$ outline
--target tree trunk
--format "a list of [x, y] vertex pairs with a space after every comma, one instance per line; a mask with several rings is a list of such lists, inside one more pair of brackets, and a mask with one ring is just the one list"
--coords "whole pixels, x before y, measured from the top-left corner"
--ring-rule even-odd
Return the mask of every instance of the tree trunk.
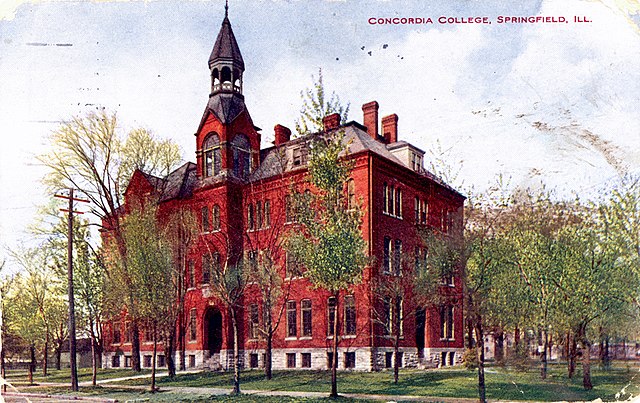
[[546, 330], [543, 330], [543, 349], [542, 353], [540, 357], [541, 365], [541, 379], [546, 379], [547, 375], [547, 363], [548, 365], [547, 359], [549, 342], [548, 333]]
[[131, 325], [132, 337], [131, 347], [132, 351], [132, 369], [137, 372], [141, 372], [140, 353], [140, 334], [138, 325], [137, 320], [133, 320]]
[[98, 362], [97, 357], [97, 348], [96, 344], [97, 344], [95, 339], [92, 335], [91, 339], [91, 343], [92, 363], [92, 385], [95, 386], [97, 385], [97, 366]]
[[29, 384], [33, 384], [33, 374], [35, 370], [36, 366], [35, 347], [32, 343], [30, 346], [30, 358], [31, 360], [29, 366], [28, 376]]
[[504, 360], [504, 333], [502, 327], [497, 327], [495, 334], [495, 359], [498, 364], [502, 364]]
[[177, 338], [179, 353], [179, 370], [183, 371], [186, 370], [186, 332], [185, 317], [184, 312], [181, 312], [178, 318], [178, 338]]
[[50, 336], [46, 335], [43, 350], [43, 359], [42, 366], [43, 376], [48, 376], [47, 368], [48, 366], [48, 355], [49, 341], [49, 337]]
[[569, 364], [569, 375], [568, 373], [569, 378], [572, 378], [575, 373], [577, 354], [577, 340], [575, 334], [571, 334], [570, 348], [569, 361], [568, 366]]
[[234, 395], [238, 395], [241, 393], [240, 386], [240, 370], [238, 336], [238, 327], [236, 313], [234, 308], [230, 309], [232, 319], [233, 333], [233, 339], [234, 343], [233, 350], [234, 355], [233, 359], [234, 367], [234, 382], [232, 394]]
[[164, 351], [166, 359], [166, 363], [168, 372], [168, 376], [172, 379], [175, 378], [176, 372], [176, 368], [174, 356], [175, 346], [175, 331], [175, 327], [168, 332], [165, 342], [164, 347]]
[[517, 353], [515, 354], [519, 353], [520, 341], [520, 330], [518, 325], [515, 326], [514, 335], [514, 351]]
[[331, 378], [331, 387], [330, 398], [338, 398], [337, 385], [337, 376], [338, 354], [338, 335], [339, 329], [339, 292], [334, 292], [335, 303], [334, 326], [333, 334], [332, 353]]
[[266, 335], [266, 342], [265, 357], [264, 368], [265, 376], [267, 380], [272, 380], [272, 352], [273, 334], [273, 330], [271, 324], [269, 324], [268, 329]]
[[59, 343], [55, 350], [55, 368], [56, 370], [60, 370], [61, 368], [61, 357], [62, 347], [61, 343]]
[[[0, 351], [0, 376], [3, 380], [2, 385], [2, 393], [6, 393], [7, 389], [6, 383], [4, 381], [6, 378], [5, 354], [5, 352], [4, 343], [0, 343], [1, 348]], [[1, 331], [0, 333], [0, 337], [4, 337]]]
[[484, 340], [482, 324], [481, 318], [478, 316], [476, 319], [475, 327], [476, 339], [476, 348], [478, 368], [478, 401], [481, 403], [486, 403], [486, 387], [485, 383], [484, 360]]
[[153, 331], [153, 345], [152, 360], [151, 383], [151, 393], [155, 393], [156, 391], [156, 369], [157, 347], [157, 335], [156, 326], [154, 322]]
[[580, 327], [579, 333], [579, 337], [583, 350], [582, 364], [583, 368], [583, 386], [585, 390], [590, 390], [594, 387], [591, 380], [590, 369], [590, 343], [587, 338], [585, 325]]

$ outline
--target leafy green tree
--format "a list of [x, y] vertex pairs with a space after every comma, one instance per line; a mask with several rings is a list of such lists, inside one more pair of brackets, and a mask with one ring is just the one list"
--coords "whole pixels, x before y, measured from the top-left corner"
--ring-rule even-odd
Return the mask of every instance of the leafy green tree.
[[[54, 191], [70, 187], [80, 190], [91, 202], [91, 211], [105, 230], [109, 231], [109, 235], [115, 243], [121, 264], [126, 265], [126, 250], [121, 227], [119, 209], [123, 202], [122, 198], [132, 172], [137, 168], [151, 170], [145, 173], [164, 176], [179, 163], [180, 157], [177, 145], [171, 142], [157, 140], [147, 131], [143, 129], [134, 130], [129, 136], [123, 136], [117, 122], [116, 114], [101, 113], [89, 113], [85, 116], [76, 116], [65, 122], [50, 136], [51, 147], [48, 153], [38, 158], [49, 171], [45, 179], [46, 184]], [[132, 330], [132, 365], [135, 370], [140, 370], [139, 339], [136, 305], [132, 299], [133, 291], [121, 301], [127, 301], [133, 321]], [[132, 285], [131, 279], [126, 276], [120, 279], [126, 284]]]
[[341, 117], [341, 124], [346, 123], [349, 110], [349, 104], [343, 105], [338, 96], [334, 91], [328, 97], [327, 95], [323, 80], [322, 69], [319, 69], [317, 81], [312, 75], [313, 87], [305, 90], [301, 91], [302, 105], [300, 111], [300, 117], [295, 123], [295, 129], [300, 136], [319, 132], [323, 130], [323, 118], [328, 115], [335, 113], [339, 113]]
[[351, 163], [341, 158], [349, 148], [344, 142], [344, 134], [339, 134], [331, 138], [316, 136], [312, 145], [309, 163], [309, 184], [313, 186], [314, 192], [309, 193], [304, 203], [300, 203], [299, 214], [300, 227], [291, 232], [287, 242], [287, 249], [304, 268], [303, 274], [315, 287], [324, 289], [330, 292], [336, 301], [334, 325], [331, 396], [337, 397], [337, 353], [340, 335], [339, 316], [340, 310], [338, 304], [340, 292], [347, 289], [360, 281], [362, 272], [368, 263], [365, 246], [360, 229], [362, 214], [360, 208], [349, 208], [345, 199], [344, 190], [351, 171]]

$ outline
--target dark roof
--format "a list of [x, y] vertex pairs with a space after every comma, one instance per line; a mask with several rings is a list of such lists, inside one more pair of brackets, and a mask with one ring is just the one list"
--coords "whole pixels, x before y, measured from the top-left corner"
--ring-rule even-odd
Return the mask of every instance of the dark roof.
[[[331, 134], [344, 129], [344, 137], [343, 142], [349, 145], [349, 154], [354, 154], [365, 151], [371, 152], [407, 169], [410, 169], [389, 150], [386, 144], [375, 140], [365, 131], [363, 126], [355, 122], [351, 122], [329, 133]], [[291, 167], [287, 160], [285, 148], [292, 148], [299, 144], [306, 143], [314, 136], [321, 134], [316, 133], [295, 139], [286, 143], [281, 147], [272, 147], [261, 151], [261, 157], [262, 163], [250, 176], [249, 181], [256, 181], [266, 179], [285, 172], [302, 168], [301, 166]], [[433, 181], [456, 194], [461, 194], [451, 187], [431, 172], [425, 170], [419, 174]]]
[[214, 62], [221, 60], [233, 61], [238, 67], [244, 70], [244, 63], [228, 17], [225, 15], [221, 28], [219, 32], [209, 60], [210, 69]]
[[242, 95], [234, 93], [217, 93], [210, 98], [206, 108], [212, 111], [220, 122], [224, 124], [229, 124], [246, 109]]
[[159, 193], [161, 202], [177, 198], [185, 198], [191, 196], [193, 189], [197, 183], [196, 164], [191, 162], [187, 162], [169, 174], [164, 178], [159, 178], [151, 174], [143, 173], [149, 182]]

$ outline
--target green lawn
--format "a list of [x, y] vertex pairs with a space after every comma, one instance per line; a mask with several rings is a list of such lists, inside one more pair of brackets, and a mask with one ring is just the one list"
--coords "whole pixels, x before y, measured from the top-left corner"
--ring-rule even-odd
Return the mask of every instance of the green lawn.
[[[608, 371], [603, 371], [593, 367], [592, 372], [592, 381], [595, 386], [592, 391], [584, 391], [580, 370], [573, 379], [567, 379], [565, 367], [551, 366], [548, 377], [545, 381], [541, 380], [538, 372], [534, 369], [524, 372], [494, 367], [488, 367], [486, 375], [487, 395], [488, 399], [553, 401], [564, 400], [569, 401], [602, 399], [606, 401], [615, 400], [615, 395], [628, 385], [626, 393], [635, 395], [640, 395], [640, 374], [637, 368], [614, 368]], [[342, 393], [354, 393], [396, 395], [405, 395], [477, 398], [477, 375], [476, 371], [455, 368], [432, 370], [401, 370], [399, 384], [393, 384], [392, 372], [365, 373], [357, 372], [339, 373], [338, 390]], [[275, 371], [272, 381], [266, 381], [261, 371], [244, 371], [241, 378], [243, 389], [330, 392], [330, 375], [328, 371]], [[158, 386], [178, 386], [230, 388], [232, 375], [228, 373], [204, 373], [178, 375], [174, 380], [163, 378], [158, 380]], [[129, 385], [148, 385], [149, 379], [125, 381]]]
[[[488, 399], [543, 401], [581, 401], [601, 398], [605, 401], [611, 401], [625, 388], [626, 394], [620, 395], [618, 399], [623, 400], [632, 395], [640, 395], [640, 373], [638, 367], [618, 365], [607, 371], [603, 371], [596, 366], [592, 366], [592, 378], [595, 388], [588, 392], [583, 390], [581, 373], [579, 369], [573, 379], [567, 379], [565, 366], [550, 365], [548, 379], [541, 381], [537, 368], [533, 367], [525, 372], [496, 367], [488, 367], [486, 373], [487, 395]], [[392, 373], [387, 371], [374, 373], [362, 372], [339, 373], [338, 386], [339, 393], [350, 393], [465, 398], [477, 398], [477, 372], [460, 368], [427, 370], [401, 370], [399, 384], [393, 384]], [[265, 381], [262, 371], [242, 371], [242, 390], [308, 391], [330, 393], [330, 373], [326, 371], [275, 371], [272, 381]], [[199, 372], [179, 375], [174, 379], [160, 378], [156, 381], [160, 388], [171, 386], [224, 388], [231, 388], [232, 373]], [[154, 401], [184, 401], [184, 396], [176, 400], [176, 395], [168, 392], [153, 394], [122, 389], [83, 387], [81, 392], [125, 400], [129, 399], [150, 398]], [[206, 399], [194, 396], [191, 401], [260, 401], [266, 403], [275, 402], [301, 401], [296, 399], [243, 396], [241, 400], [236, 397], [232, 400], [226, 397], [210, 397]], [[99, 379], [104, 379], [139, 374], [128, 370], [100, 370]], [[68, 371], [51, 371], [46, 382], [68, 382]], [[9, 372], [9, 382], [25, 381], [27, 376], [23, 372]], [[149, 386], [150, 379], [126, 380], [123, 385]], [[90, 370], [80, 370], [81, 380], [90, 380]], [[68, 393], [68, 388], [54, 388], [61, 393]], [[45, 381], [41, 375], [34, 380], [40, 382]], [[310, 399], [309, 402], [324, 401], [323, 399]], [[46, 388], [48, 393], [52, 392], [51, 388]]]
[[[47, 377], [43, 377], [41, 368], [37, 368], [33, 375], [34, 383], [47, 382], [61, 382], [63, 383], [70, 382], [70, 372], [69, 368], [60, 370], [49, 369]], [[150, 370], [144, 370], [141, 372], [136, 372], [132, 370], [124, 369], [99, 369], [97, 380], [110, 379], [120, 377], [133, 376], [150, 373]], [[8, 370], [6, 378], [9, 382], [17, 384], [23, 384], [27, 383], [27, 370]], [[92, 375], [91, 368], [82, 368], [78, 370], [78, 382], [91, 381]]]

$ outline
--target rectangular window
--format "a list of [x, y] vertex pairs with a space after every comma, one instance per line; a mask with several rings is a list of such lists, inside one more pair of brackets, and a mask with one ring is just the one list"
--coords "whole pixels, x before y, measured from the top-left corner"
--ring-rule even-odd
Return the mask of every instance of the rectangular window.
[[421, 203], [421, 223], [423, 224], [427, 224], [428, 212], [428, 204], [426, 200], [423, 200]]
[[395, 195], [395, 216], [398, 217], [402, 217], [402, 193], [400, 188], [396, 188]]
[[125, 356], [124, 366], [127, 368], [131, 368], [132, 364], [132, 357], [130, 356]]
[[194, 288], [195, 286], [195, 266], [194, 261], [190, 260], [187, 265], [188, 267], [188, 273], [187, 277], [188, 281], [188, 288]]
[[164, 367], [166, 364], [165, 356], [163, 355], [158, 355], [157, 358], [157, 366], [160, 367]]
[[286, 258], [285, 277], [288, 278], [296, 277], [300, 275], [300, 270], [296, 259], [294, 255], [290, 253], [286, 253]]
[[296, 354], [294, 353], [288, 353], [286, 354], [287, 362], [287, 368], [295, 368], [296, 366]]
[[[329, 369], [333, 368], [334, 363], [334, 359], [333, 352], [328, 352], [327, 355], [327, 368]], [[335, 363], [335, 364], [337, 368], [337, 363]]]
[[385, 183], [383, 183], [383, 192], [382, 190], [383, 198], [383, 205], [382, 203], [383, 209], [383, 213], [388, 213], [388, 196], [387, 189], [388, 185]]
[[302, 368], [311, 368], [311, 353], [302, 353], [301, 356], [302, 360], [301, 365]]
[[335, 297], [329, 297], [327, 304], [327, 332], [328, 336], [334, 336], [334, 331], [336, 316], [336, 301]]
[[250, 230], [254, 230], [255, 228], [254, 206], [253, 204], [249, 204], [248, 206], [247, 215], [248, 229]]
[[202, 232], [209, 232], [210, 230], [209, 212], [208, 207], [205, 206], [201, 208]]
[[441, 338], [450, 340], [454, 339], [454, 309], [452, 305], [446, 305], [440, 307], [441, 331]]
[[202, 284], [209, 284], [210, 282], [211, 271], [212, 263], [212, 256], [209, 254], [204, 254], [202, 257]]
[[251, 304], [250, 307], [250, 325], [249, 334], [251, 339], [257, 339], [259, 335], [259, 309], [257, 304]]
[[119, 368], [120, 366], [120, 355], [116, 354], [112, 357], [112, 367], [115, 368]]
[[258, 358], [258, 354], [254, 353], [251, 353], [250, 356], [250, 368], [254, 369], [257, 368], [258, 368], [259, 364]]
[[384, 237], [383, 263], [383, 274], [387, 274], [391, 273], [391, 250], [392, 246], [391, 239], [390, 237]]
[[264, 203], [264, 226], [265, 228], [269, 228], [270, 226], [270, 202], [271, 201], [267, 200]]
[[394, 353], [392, 352], [385, 352], [385, 368], [393, 368], [393, 357]]
[[344, 364], [345, 368], [352, 369], [356, 368], [356, 357], [355, 352], [345, 352], [344, 355]]
[[256, 201], [256, 228], [259, 229], [263, 228], [263, 217], [262, 202], [258, 201], [257, 203]]
[[287, 301], [287, 337], [297, 337], [297, 316], [296, 301]]
[[212, 211], [212, 230], [217, 231], [221, 230], [220, 229], [220, 208], [218, 205], [214, 205]]
[[152, 356], [150, 355], [144, 355], [144, 367], [151, 367], [152, 365]]
[[147, 324], [145, 324], [142, 328], [143, 337], [143, 341], [145, 342], [149, 342], [153, 341], [153, 336], [152, 331], [149, 325]]
[[353, 179], [349, 179], [347, 183], [347, 207], [348, 209], [352, 209], [356, 207], [355, 190], [355, 183]]
[[345, 306], [344, 309], [345, 331], [345, 335], [356, 335], [356, 309], [354, 296], [350, 295], [349, 296], [345, 296], [344, 301]]
[[301, 306], [302, 328], [302, 336], [307, 337], [312, 337], [312, 304], [310, 299], [306, 299], [301, 301]]
[[189, 329], [189, 341], [195, 341], [197, 338], [197, 312], [195, 308], [194, 308], [190, 310]]
[[383, 317], [384, 335], [391, 335], [392, 333], [393, 310], [392, 299], [389, 297], [385, 297], [383, 304]]
[[132, 337], [132, 329], [131, 322], [127, 321], [125, 324], [124, 343], [131, 343]]
[[286, 223], [291, 223], [295, 221], [295, 207], [293, 197], [292, 195], [288, 195], [286, 196], [285, 197], [285, 219]]
[[113, 325], [113, 342], [114, 344], [118, 344], [121, 343], [121, 323], [119, 322], [115, 322]]
[[251, 251], [247, 252], [247, 261], [248, 259], [249, 270], [253, 273], [257, 273], [258, 271], [258, 251], [253, 250], [255, 251]]
[[394, 243], [393, 266], [393, 273], [396, 275], [401, 275], [402, 271], [402, 241], [397, 239], [396, 239]]
[[415, 200], [414, 208], [415, 216], [415, 223], [418, 224], [420, 223], [421, 213], [420, 215], [420, 210], [421, 204], [420, 200], [416, 195]]
[[394, 202], [394, 189], [392, 186], [388, 186], [390, 187], [387, 187], [387, 210], [388, 214], [393, 215], [395, 211]]
[[188, 364], [190, 368], [194, 368], [196, 365], [196, 356], [194, 355], [188, 355], [189, 359]]

